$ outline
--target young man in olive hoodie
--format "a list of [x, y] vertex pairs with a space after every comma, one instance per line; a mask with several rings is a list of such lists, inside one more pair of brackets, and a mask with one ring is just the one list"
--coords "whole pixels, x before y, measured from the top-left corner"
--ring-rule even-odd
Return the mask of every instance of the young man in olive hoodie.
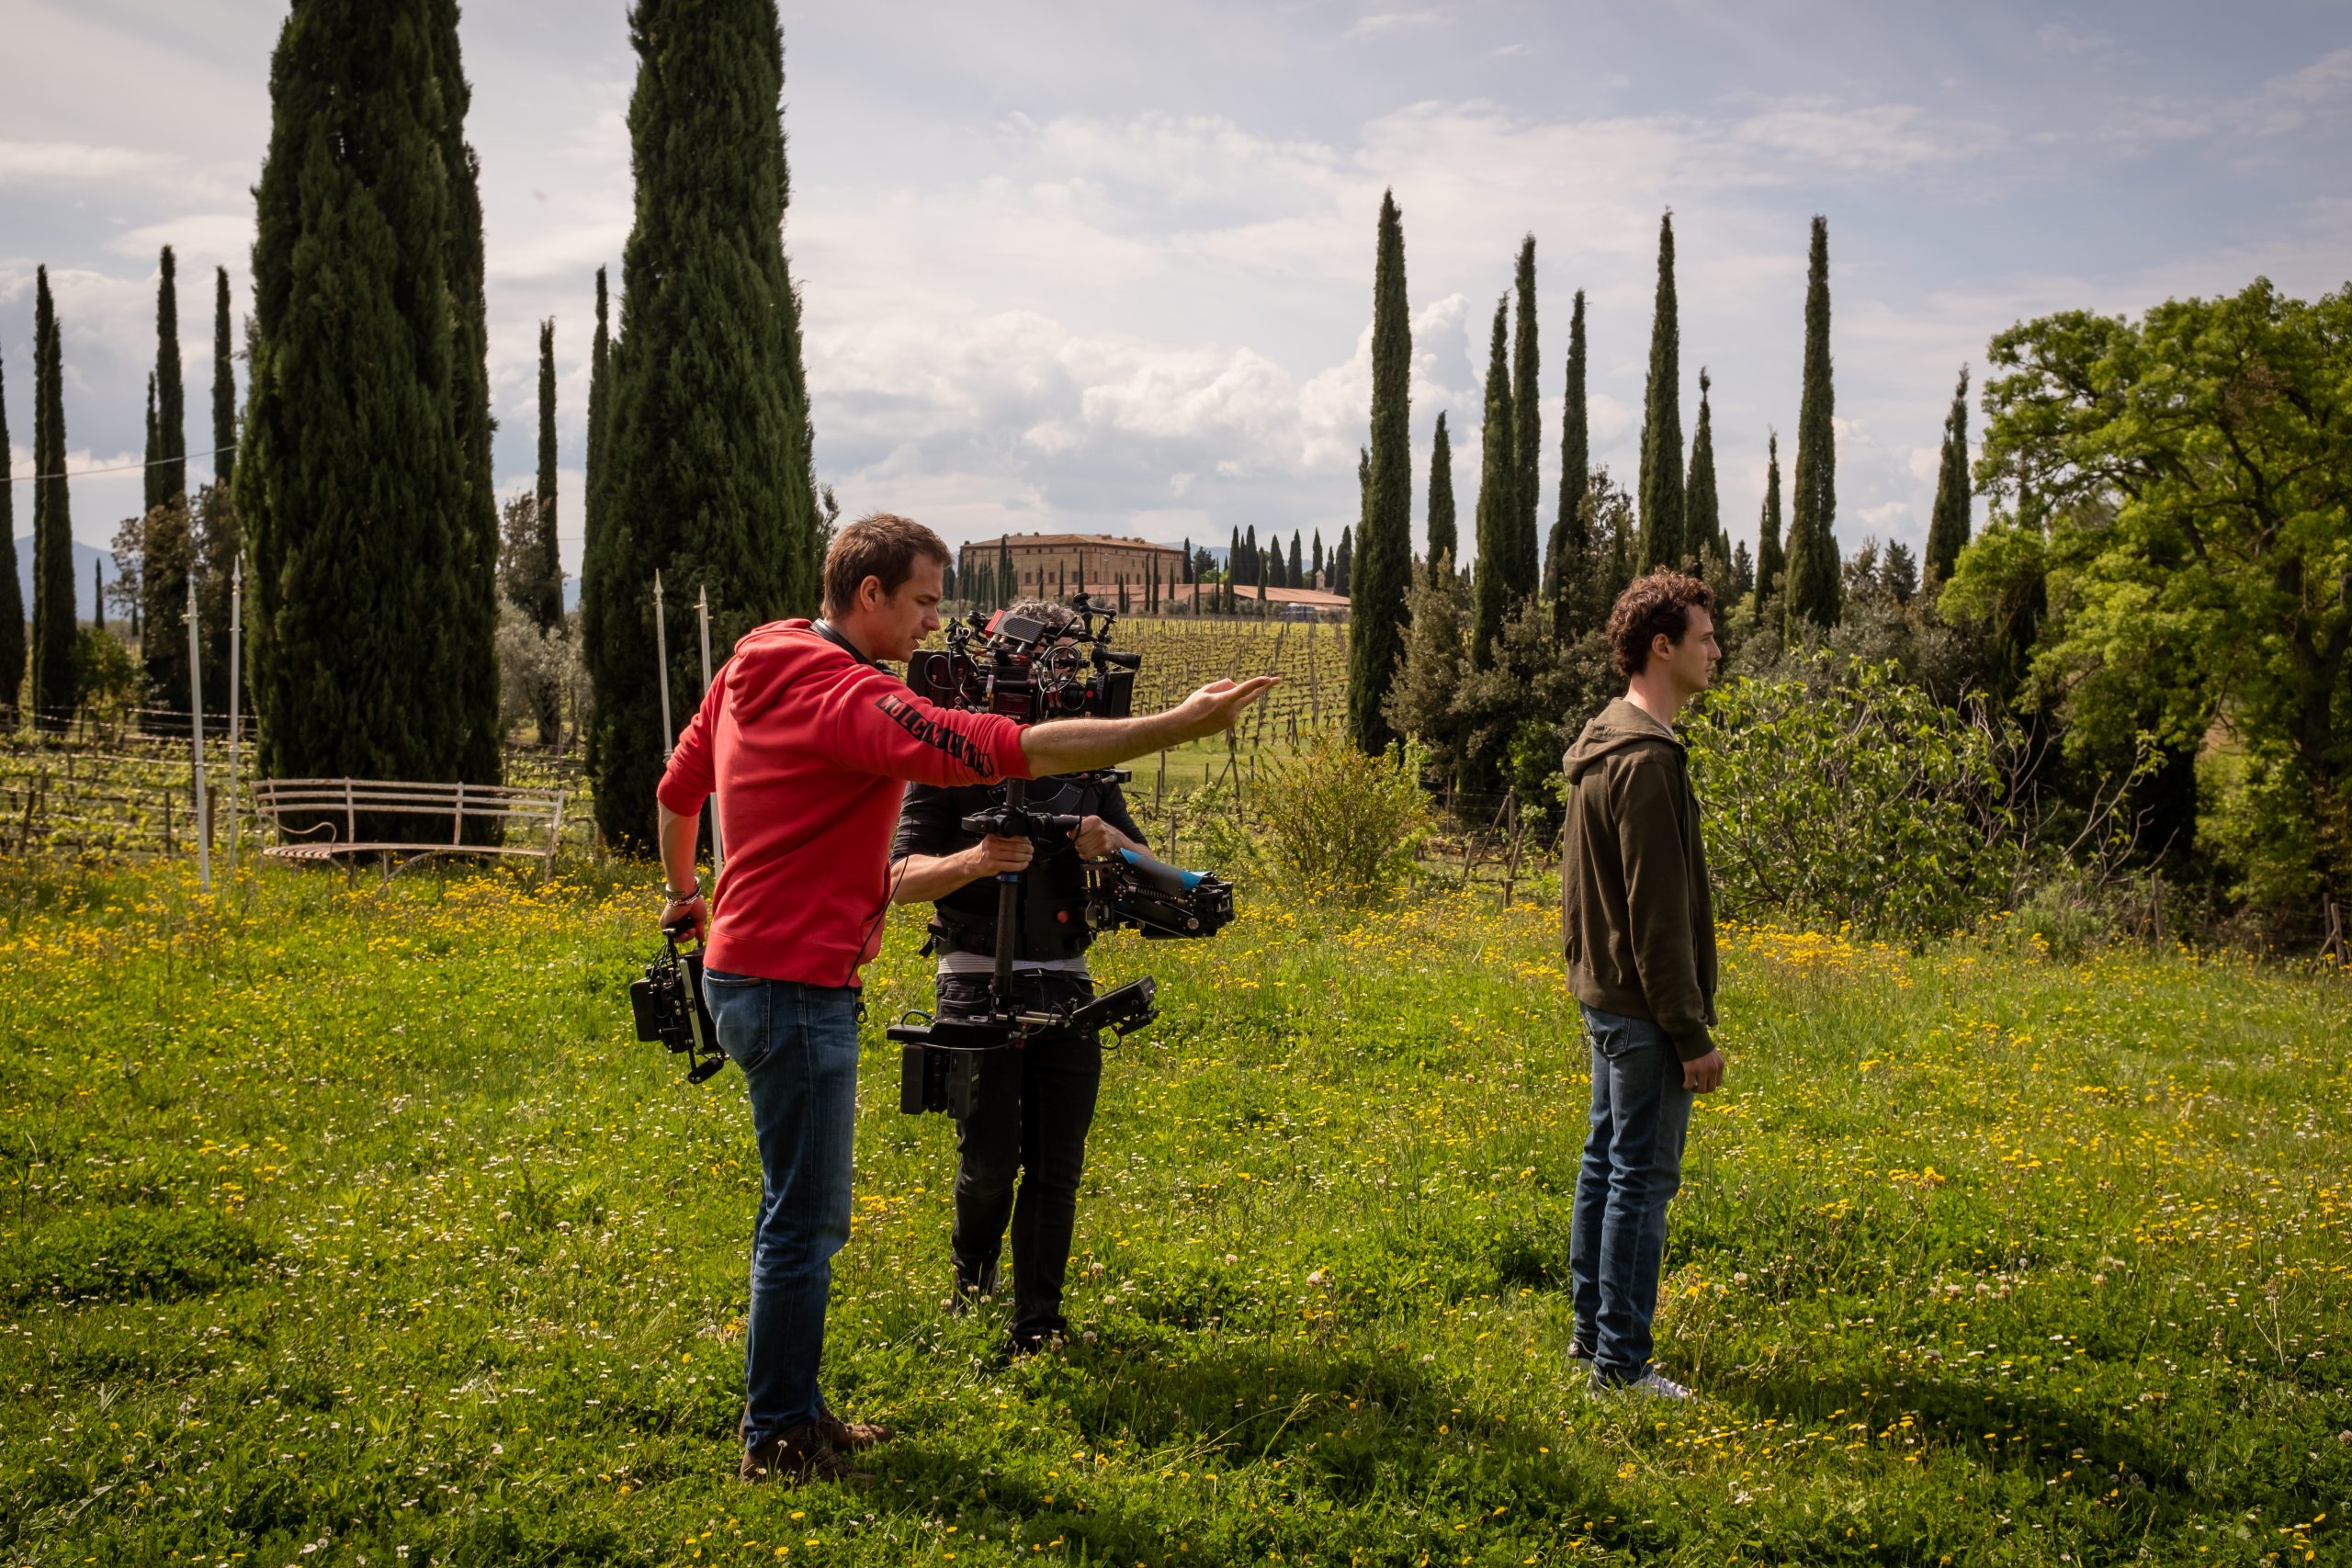
[[1671, 726], [1686, 702], [1706, 687], [1721, 654], [1713, 634], [1712, 592], [1702, 580], [1661, 568], [1634, 581], [1617, 600], [1607, 626], [1614, 660], [1630, 686], [1589, 723], [1564, 760], [1569, 792], [1563, 860], [1563, 932], [1568, 983], [1587, 1022], [1592, 1069], [1590, 1125], [1575, 1200], [1571, 1244], [1576, 1331], [1571, 1358], [1590, 1363], [1593, 1384], [1678, 1400], [1691, 1394], [1651, 1366], [1652, 1332], [1668, 1203], [1679, 1187], [1692, 1095], [1715, 1089], [1724, 1063], [1712, 1036], [1716, 958], [1706, 864], [1685, 750]]

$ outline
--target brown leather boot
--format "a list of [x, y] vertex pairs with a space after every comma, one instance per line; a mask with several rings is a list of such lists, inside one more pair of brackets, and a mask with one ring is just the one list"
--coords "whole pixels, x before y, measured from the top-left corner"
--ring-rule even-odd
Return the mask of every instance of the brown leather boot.
[[821, 1414], [817, 1424], [818, 1429], [833, 1449], [842, 1452], [863, 1451], [888, 1440], [895, 1435], [892, 1429], [877, 1424], [846, 1422], [829, 1410]]
[[853, 1470], [817, 1424], [808, 1424], [791, 1428], [744, 1452], [739, 1469], [739, 1479], [754, 1483], [775, 1480], [795, 1485], [820, 1483], [845, 1483], [860, 1487], [872, 1484], [872, 1475]]

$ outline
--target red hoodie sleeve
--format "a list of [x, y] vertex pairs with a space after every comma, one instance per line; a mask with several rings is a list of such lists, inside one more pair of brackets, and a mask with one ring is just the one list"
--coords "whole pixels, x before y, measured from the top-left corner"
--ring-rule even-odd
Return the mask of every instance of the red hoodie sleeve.
[[695, 815], [715, 788], [714, 734], [726, 682], [723, 676], [712, 682], [702, 703], [679, 739], [657, 790], [657, 799], [680, 817]]
[[865, 671], [851, 684], [836, 712], [833, 739], [835, 759], [845, 767], [886, 777], [941, 786], [990, 784], [1006, 777], [1031, 777], [1020, 739], [1020, 726], [1003, 716], [944, 709], [931, 704], [881, 671]]

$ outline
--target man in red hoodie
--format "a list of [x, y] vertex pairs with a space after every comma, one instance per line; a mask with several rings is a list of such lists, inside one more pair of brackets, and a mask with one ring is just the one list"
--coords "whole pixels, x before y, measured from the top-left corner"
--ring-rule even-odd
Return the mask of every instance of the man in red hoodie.
[[[877, 953], [889, 904], [888, 852], [907, 781], [949, 787], [1097, 769], [1227, 729], [1275, 678], [1213, 682], [1165, 714], [1125, 719], [1071, 719], [1025, 729], [1004, 716], [940, 709], [917, 696], [876, 660], [904, 661], [941, 623], [937, 609], [951, 553], [933, 531], [902, 516], [865, 516], [835, 536], [824, 564], [824, 620], [772, 622], [743, 636], [682, 735], [659, 787], [659, 839], [666, 878], [662, 920], [707, 931], [704, 988], [722, 1048], [744, 1072], [763, 1168], [747, 1313], [743, 1478], [864, 1481], [843, 1456], [888, 1437], [884, 1428], [844, 1422], [828, 1409], [817, 1387], [832, 1258], [849, 1236], [858, 1040], [858, 968]], [[728, 862], [707, 903], [695, 877], [700, 808], [715, 789]]]

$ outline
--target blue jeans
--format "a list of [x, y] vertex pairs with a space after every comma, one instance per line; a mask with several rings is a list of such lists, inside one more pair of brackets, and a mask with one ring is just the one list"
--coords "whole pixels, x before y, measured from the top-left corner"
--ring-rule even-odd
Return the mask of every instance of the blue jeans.
[[722, 1050], [743, 1070], [763, 1175], [752, 1249], [745, 1354], [747, 1402], [741, 1430], [747, 1448], [818, 1419], [826, 1408], [817, 1386], [833, 1258], [850, 1236], [858, 1048], [856, 990], [759, 979], [713, 970], [705, 972], [705, 991]]
[[1571, 1258], [1577, 1339], [1593, 1351], [1594, 1380], [1606, 1385], [1630, 1382], [1643, 1377], [1653, 1355], [1652, 1329], [1669, 1201], [1678, 1190], [1693, 1096], [1683, 1087], [1681, 1062], [1664, 1031], [1649, 1021], [1621, 1016], [1580, 1004], [1590, 1041], [1592, 1078], [1590, 1128], [1584, 1150], [1572, 1218]]

